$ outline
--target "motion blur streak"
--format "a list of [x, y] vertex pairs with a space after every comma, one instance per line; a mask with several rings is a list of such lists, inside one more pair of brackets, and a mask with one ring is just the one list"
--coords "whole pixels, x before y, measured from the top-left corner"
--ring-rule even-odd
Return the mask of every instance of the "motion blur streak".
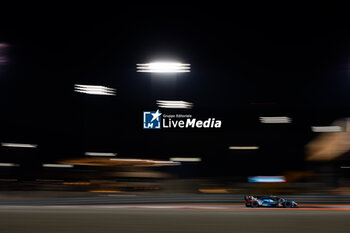
[[38, 146], [35, 144], [31, 144], [15, 143], [6, 143], [4, 142], [0, 144], [4, 147], [9, 147], [24, 148], [35, 148]]
[[88, 192], [97, 193], [119, 193], [122, 191], [112, 190], [91, 190]]
[[36, 179], [36, 181], [41, 182], [62, 182], [65, 180], [55, 179]]
[[201, 160], [201, 158], [195, 157], [192, 158], [188, 157], [174, 157], [169, 159], [172, 161], [183, 162], [200, 162]]
[[18, 164], [10, 163], [0, 163], [0, 166], [9, 167], [20, 166]]
[[197, 191], [204, 193], [216, 193], [214, 194], [223, 193], [228, 193], [230, 192], [226, 189], [200, 189]]
[[261, 117], [259, 118], [261, 123], [291, 123], [292, 121], [292, 119], [288, 117], [282, 116], [284, 117]]
[[85, 152], [85, 155], [88, 156], [99, 156], [112, 157], [117, 155], [116, 153], [112, 153], [96, 152]]
[[188, 102], [184, 101], [175, 101], [161, 100], [157, 100], [157, 103], [158, 107], [163, 108], [176, 108], [191, 109], [193, 107], [193, 103]]
[[4, 43], [0, 43], [0, 65], [3, 64], [5, 64], [7, 61], [7, 57], [5, 55], [5, 51], [8, 46], [8, 45]]
[[44, 164], [41, 166], [45, 167], [60, 168], [70, 168], [74, 167], [73, 165], [65, 164]]
[[313, 132], [339, 132], [343, 131], [342, 127], [338, 126], [313, 126], [311, 127]]
[[63, 182], [64, 185], [89, 185], [92, 183], [90, 182]]
[[350, 150], [350, 123], [349, 119], [341, 119], [336, 121], [331, 125], [341, 125], [344, 131], [340, 132], [324, 132], [320, 134], [306, 145], [306, 160], [313, 161], [326, 161], [333, 160], [343, 155]]
[[179, 165], [181, 164], [176, 162], [170, 161], [160, 161], [144, 159], [109, 159], [113, 161], [126, 162], [143, 162], [156, 164], [173, 165]]
[[257, 150], [260, 148], [257, 146], [229, 146], [229, 149], [232, 150]]
[[[2, 1], [0, 8], [0, 233], [53, 233], [127, 233], [175, 233], [222, 233], [323, 233], [350, 232], [350, 195], [350, 4], [335, 2], [290, 1], [268, 2], [236, 1], [232, 4], [218, 2], [177, 4], [173, 2], [131, 2], [117, 6], [100, 1], [94, 3], [71, 1], [67, 4], [35, 4], [33, 0], [25, 4], [6, 4]], [[271, 206], [280, 208], [255, 208], [257, 200], [259, 206]], [[288, 210], [296, 205], [290, 199], [302, 207]], [[344, 205], [335, 207], [330, 204]]]
[[190, 72], [190, 64], [184, 64], [176, 62], [152, 62], [154, 63], [138, 64], [137, 65], [137, 72], [143, 72], [162, 73], [175, 73]]
[[180, 163], [179, 162], [167, 161], [161, 161], [146, 159], [128, 159], [124, 158], [113, 159], [100, 157], [98, 158], [93, 157], [85, 158], [87, 157], [83, 158], [79, 158], [67, 160], [60, 161], [60, 163], [65, 164], [72, 164], [77, 165], [92, 166], [111, 167], [118, 166], [125, 167], [146, 166], [167, 166], [180, 165]]
[[257, 176], [255, 177], [248, 177], [248, 182], [264, 182], [268, 183], [281, 182], [286, 182], [286, 178], [283, 176]]
[[116, 94], [116, 89], [103, 86], [91, 85], [85, 85], [75, 84], [74, 87], [75, 92], [83, 93], [87, 94], [96, 95], [106, 95], [115, 96]]
[[73, 206], [51, 207], [11, 207], [5, 206], [0, 209], [0, 224], [3, 232], [19, 232], [23, 233], [30, 232], [50, 232], [54, 233], [71, 232], [79, 233], [82, 232], [101, 232], [106, 233], [123, 232], [142, 233], [146, 232], [195, 233], [202, 232], [200, 233], [252, 232], [269, 233], [274, 232], [293, 233], [291, 232], [306, 233], [315, 232], [319, 233], [340, 232], [350, 232], [350, 226], [349, 221], [350, 211], [344, 211], [331, 212], [331, 210], [320, 211], [316, 208], [307, 210], [314, 210], [310, 211], [298, 209], [271, 209], [237, 208], [233, 207], [228, 209], [224, 206], [202, 206], [183, 206], [179, 208], [175, 206], [155, 206], [149, 207], [140, 205], [136, 206], [119, 207], [102, 205], [103, 206]]

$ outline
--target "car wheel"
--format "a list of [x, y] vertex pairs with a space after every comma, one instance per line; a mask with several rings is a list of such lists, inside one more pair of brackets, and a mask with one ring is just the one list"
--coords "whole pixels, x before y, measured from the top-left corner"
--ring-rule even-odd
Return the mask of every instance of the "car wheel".
[[291, 208], [292, 207], [292, 203], [289, 201], [285, 201], [287, 202], [283, 202], [285, 203], [283, 204], [285, 208]]
[[257, 208], [259, 205], [260, 204], [256, 201], [253, 201], [251, 204], [252, 209], [253, 208]]

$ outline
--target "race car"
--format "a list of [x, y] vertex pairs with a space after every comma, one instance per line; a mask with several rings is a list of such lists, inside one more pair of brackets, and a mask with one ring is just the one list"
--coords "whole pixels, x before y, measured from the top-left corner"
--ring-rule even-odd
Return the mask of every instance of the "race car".
[[250, 207], [254, 208], [261, 207], [279, 207], [290, 208], [294, 208], [298, 207], [298, 204], [294, 201], [290, 200], [286, 200], [280, 197], [274, 196], [245, 196], [245, 203], [246, 207]]

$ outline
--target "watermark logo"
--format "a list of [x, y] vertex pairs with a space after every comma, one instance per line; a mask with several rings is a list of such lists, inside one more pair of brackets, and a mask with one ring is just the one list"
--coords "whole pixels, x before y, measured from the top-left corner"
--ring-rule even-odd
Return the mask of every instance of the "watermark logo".
[[147, 111], [143, 112], [143, 128], [146, 129], [160, 129], [161, 127], [161, 114], [158, 109], [156, 112], [152, 111]]
[[222, 121], [214, 118], [210, 117], [206, 119], [199, 119], [195, 118], [190, 114], [163, 114], [158, 111], [147, 111], [143, 112], [143, 129], [159, 129], [182, 128], [215, 128], [217, 129], [222, 127]]

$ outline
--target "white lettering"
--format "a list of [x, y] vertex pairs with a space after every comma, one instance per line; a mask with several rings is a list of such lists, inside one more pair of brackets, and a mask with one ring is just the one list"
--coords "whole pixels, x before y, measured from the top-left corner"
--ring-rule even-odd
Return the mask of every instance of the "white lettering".
[[187, 119], [186, 126], [187, 127], [185, 128], [190, 127], [194, 128], [195, 126], [196, 118], [192, 118], [194, 119]]
[[209, 118], [208, 120], [204, 121], [203, 126], [205, 128], [209, 128], [210, 126], [210, 124], [211, 122]]
[[183, 128], [184, 126], [184, 121], [182, 120], [178, 122], [180, 123], [178, 124], [180, 128]]
[[203, 121], [200, 120], [196, 122], [196, 126], [197, 128], [201, 128], [203, 124]]
[[215, 128], [221, 128], [221, 125], [223, 123], [219, 120], [217, 120], [215, 124]]

